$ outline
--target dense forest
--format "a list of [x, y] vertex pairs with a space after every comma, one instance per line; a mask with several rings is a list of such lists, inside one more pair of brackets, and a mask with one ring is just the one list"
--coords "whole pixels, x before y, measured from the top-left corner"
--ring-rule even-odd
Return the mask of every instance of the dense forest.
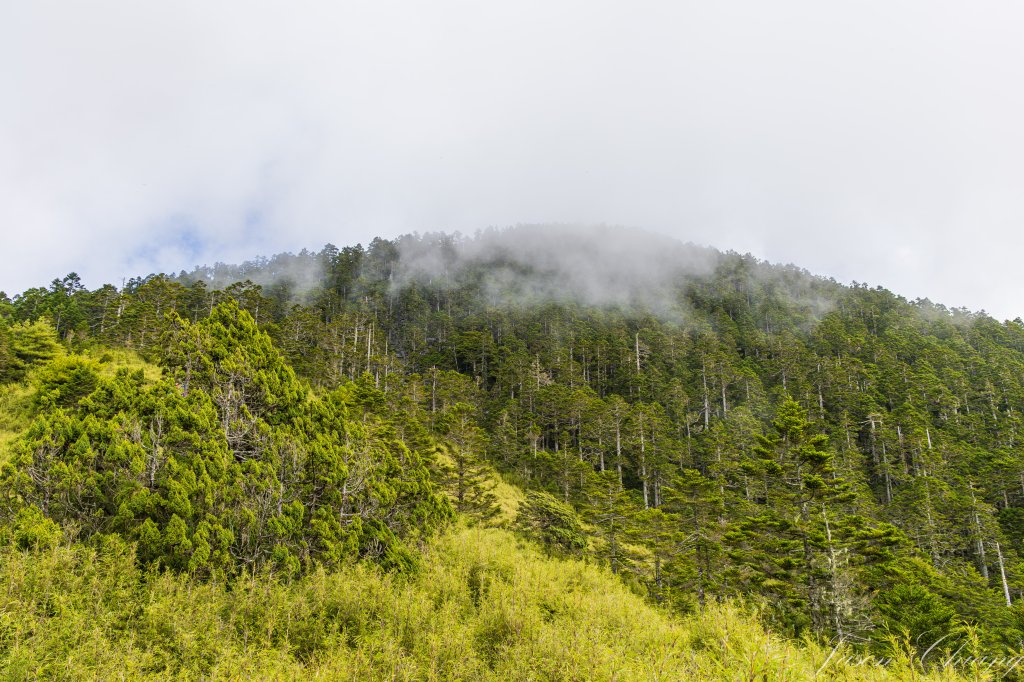
[[1024, 639], [1024, 323], [902, 298], [882, 288], [837, 283], [796, 268], [630, 232], [533, 226], [463, 236], [428, 234], [150, 276], [89, 290], [75, 274], [0, 300], [0, 675], [11, 678], [106, 676], [211, 678], [241, 676], [409, 679], [804, 679], [827, 674], [839, 679], [932, 676], [1015, 679]]

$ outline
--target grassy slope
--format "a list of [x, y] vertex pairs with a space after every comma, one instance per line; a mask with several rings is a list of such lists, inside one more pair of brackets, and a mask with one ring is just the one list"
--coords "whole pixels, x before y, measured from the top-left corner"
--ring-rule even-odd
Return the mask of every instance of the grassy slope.
[[133, 371], [142, 370], [147, 380], [156, 382], [161, 376], [161, 369], [157, 366], [144, 360], [135, 352], [122, 349], [98, 349], [84, 352], [84, 357], [98, 362], [101, 374], [112, 377], [118, 370], [123, 368]]
[[911, 679], [911, 669], [848, 665], [818, 646], [794, 644], [768, 634], [748, 615], [727, 604], [685, 620], [672, 619], [622, 587], [610, 573], [581, 561], [550, 560], [501, 529], [459, 528], [426, 546], [423, 570], [414, 578], [386, 575], [363, 565], [332, 574], [317, 572], [289, 585], [266, 579], [247, 580], [232, 586], [194, 582], [178, 575], [139, 575], [130, 554], [111, 549], [97, 552], [79, 547], [20, 552], [5, 549], [0, 561], [0, 679], [140, 679], [501, 680], [802, 680], [815, 678], [852, 680]]

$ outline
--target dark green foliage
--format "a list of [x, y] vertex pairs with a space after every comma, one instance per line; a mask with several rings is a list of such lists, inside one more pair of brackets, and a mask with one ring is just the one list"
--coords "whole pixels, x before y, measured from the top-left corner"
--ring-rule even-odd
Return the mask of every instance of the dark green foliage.
[[754, 592], [784, 612], [783, 620], [792, 626], [796, 634], [809, 625], [820, 631], [832, 626], [841, 635], [852, 598], [849, 587], [839, 574], [842, 570], [839, 559], [850, 553], [842, 504], [854, 501], [848, 485], [834, 471], [826, 434], [812, 433], [806, 410], [787, 396], [780, 405], [768, 435], [757, 435], [758, 444], [752, 449], [761, 461], [747, 470], [762, 477], [765, 497], [762, 509], [740, 521], [728, 537], [732, 546], [733, 574], [738, 580], [750, 582]]
[[914, 649], [916, 656], [920, 657], [930, 650], [935, 659], [940, 659], [962, 643], [963, 628], [954, 609], [937, 596], [919, 584], [897, 585], [881, 595], [877, 601], [879, 616], [879, 629], [874, 635], [874, 646], [882, 656], [894, 656], [893, 643], [909, 643]]

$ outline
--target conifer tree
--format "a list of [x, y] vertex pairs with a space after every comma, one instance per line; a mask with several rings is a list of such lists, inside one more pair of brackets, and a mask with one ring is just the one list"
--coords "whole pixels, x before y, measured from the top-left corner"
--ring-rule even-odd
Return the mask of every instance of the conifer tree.
[[595, 527], [600, 543], [597, 548], [597, 555], [607, 562], [613, 573], [619, 573], [632, 568], [634, 561], [632, 554], [627, 548], [628, 538], [637, 510], [622, 486], [616, 472], [611, 469], [591, 477], [588, 482], [587, 504], [584, 508], [588, 522]]
[[723, 548], [722, 544], [724, 501], [719, 486], [693, 469], [685, 469], [673, 478], [666, 492], [665, 509], [674, 513], [678, 520], [677, 532], [681, 537], [692, 558], [693, 576], [690, 584], [697, 597], [698, 605], [702, 608], [706, 605], [709, 594], [719, 588], [722, 570]]
[[[62, 351], [55, 329], [46, 320], [38, 320], [30, 323], [26, 322], [16, 323], [0, 331], [0, 382], [4, 383], [23, 380], [29, 370], [58, 356]], [[0, 321], [0, 328], [5, 325]]]
[[453, 498], [456, 510], [482, 520], [489, 520], [495, 517], [500, 511], [494, 491], [496, 474], [484, 459], [488, 440], [482, 429], [476, 424], [473, 407], [463, 402], [457, 402], [443, 410], [437, 421], [438, 430], [443, 440], [436, 450], [441, 464], [441, 475], [444, 486]]
[[759, 592], [783, 607], [783, 616], [796, 633], [808, 626], [824, 630], [826, 602], [825, 592], [827, 577], [823, 572], [820, 554], [831, 546], [827, 523], [830, 508], [849, 499], [847, 485], [835, 475], [831, 465], [833, 454], [827, 450], [828, 436], [813, 432], [805, 410], [787, 396], [779, 406], [770, 432], [759, 437], [755, 451], [761, 460], [761, 469], [766, 482], [767, 505], [759, 514], [747, 516], [730, 535], [733, 560], [740, 566], [739, 579], [749, 581]]

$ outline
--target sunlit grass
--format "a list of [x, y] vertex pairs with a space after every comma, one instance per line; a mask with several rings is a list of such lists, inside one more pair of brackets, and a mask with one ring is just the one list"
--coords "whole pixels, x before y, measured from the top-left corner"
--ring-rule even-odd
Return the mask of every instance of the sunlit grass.
[[513, 522], [517, 515], [520, 505], [526, 500], [522, 489], [505, 481], [500, 474], [495, 473], [493, 482], [494, 486], [492, 491], [496, 498], [500, 511], [495, 520], [495, 524], [504, 526]]
[[139, 573], [130, 554], [113, 547], [98, 552], [78, 546], [22, 552], [6, 549], [0, 557], [0, 676], [4, 679], [224, 679], [411, 680], [851, 680], [958, 679], [946, 670], [925, 677], [909, 660], [889, 667], [849, 663], [846, 651], [832, 652], [815, 644], [788, 641], [765, 631], [750, 612], [734, 604], [722, 604], [685, 619], [673, 618], [622, 587], [608, 571], [583, 561], [550, 559], [505, 529], [459, 527], [426, 547], [422, 571], [412, 576], [386, 574], [364, 563], [331, 573], [319, 569], [290, 584], [265, 576], [237, 580], [229, 586], [166, 573]]
[[111, 349], [101, 348], [84, 351], [83, 355], [89, 359], [96, 361], [99, 365], [101, 375], [108, 377], [113, 377], [119, 369], [125, 368], [133, 371], [141, 369], [144, 373], [146, 380], [150, 382], [159, 380], [161, 376], [161, 369], [152, 363], [146, 361], [134, 351], [123, 349]]

